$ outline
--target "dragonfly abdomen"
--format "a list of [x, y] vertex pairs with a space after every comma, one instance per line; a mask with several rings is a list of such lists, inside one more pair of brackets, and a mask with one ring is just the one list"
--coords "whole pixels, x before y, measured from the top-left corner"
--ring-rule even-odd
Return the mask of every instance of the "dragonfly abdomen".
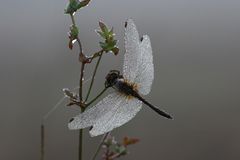
[[173, 119], [169, 114], [165, 112], [154, 106], [147, 101], [139, 95], [134, 96], [137, 98], [149, 107], [160, 115], [165, 117], [169, 119]]
[[151, 104], [147, 101], [141, 96], [139, 94], [137, 90], [137, 85], [133, 83], [130, 83], [126, 80], [122, 78], [118, 78], [120, 79], [116, 79], [114, 86], [114, 88], [118, 90], [119, 92], [124, 94], [129, 98], [135, 97], [136, 98], [141, 101], [153, 110], [162, 116], [163, 116], [169, 119], [173, 119], [172, 118], [170, 115], [156, 107]]

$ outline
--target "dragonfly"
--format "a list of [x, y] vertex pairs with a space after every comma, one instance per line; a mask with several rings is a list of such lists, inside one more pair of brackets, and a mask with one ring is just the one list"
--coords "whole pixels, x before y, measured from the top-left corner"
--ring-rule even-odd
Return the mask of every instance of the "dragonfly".
[[111, 87], [115, 90], [104, 98], [94, 106], [73, 118], [72, 118], [68, 124], [69, 129], [81, 129], [85, 128], [90, 127], [90, 132], [89, 130], [91, 136], [97, 136], [111, 131], [116, 128], [121, 126], [129, 121], [136, 116], [136, 115], [141, 109], [143, 103], [150, 108], [160, 115], [171, 120], [172, 118], [170, 115], [162, 110], [161, 110], [150, 103], [141, 96], [146, 96], [150, 92], [154, 77], [154, 69], [152, 51], [150, 39], [148, 35], [143, 35], [141, 39], [139, 38], [139, 34], [135, 25], [132, 19], [129, 19], [125, 24], [125, 33], [124, 38], [125, 46], [125, 50], [123, 66], [123, 74], [121, 75], [119, 71], [115, 70], [110, 71], [106, 77], [105, 84], [106, 87]]

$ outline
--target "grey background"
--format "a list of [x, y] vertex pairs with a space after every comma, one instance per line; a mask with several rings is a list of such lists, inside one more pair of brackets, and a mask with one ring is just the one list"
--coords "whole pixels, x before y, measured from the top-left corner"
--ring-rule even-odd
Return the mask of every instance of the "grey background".
[[[133, 120], [120, 128], [116, 129], [113, 133], [119, 139], [126, 135], [140, 138], [141, 142], [135, 146], [130, 147], [130, 155], [121, 159], [182, 160], [240, 160], [240, 154], [240, 110], [239, 87], [240, 75], [239, 71], [240, 63], [240, 1], [233, 0], [119, 0], [93, 0], [90, 6], [84, 9], [76, 15], [77, 22], [80, 27], [80, 33], [86, 55], [99, 49], [98, 44], [99, 38], [94, 31], [97, 27], [98, 20], [102, 20], [110, 26], [114, 26], [119, 42], [121, 53], [117, 57], [110, 55], [105, 56], [99, 70], [94, 94], [101, 90], [105, 74], [111, 69], [121, 69], [123, 58], [123, 41], [124, 21], [128, 18], [133, 18], [141, 34], [148, 34], [151, 38], [154, 56], [155, 72], [155, 78], [152, 91], [146, 98], [154, 104], [163, 106], [165, 110], [174, 115], [175, 120], [171, 121], [164, 119], [145, 107]], [[70, 18], [62, 13], [68, 0], [56, 1], [13, 0], [0, 2], [0, 98], [0, 160], [26, 160], [39, 159], [40, 133], [41, 118], [62, 96], [61, 89], [65, 87], [73, 88], [77, 86], [79, 75], [79, 66], [76, 53], [77, 49], [70, 51], [67, 47], [67, 33], [70, 22]], [[63, 160], [67, 159], [72, 160], [77, 160], [77, 132], [67, 130], [67, 120], [79, 112], [74, 108], [66, 108], [63, 103], [58, 110], [46, 121], [46, 132], [46, 160], [54, 159]], [[90, 138], [86, 130], [84, 142], [86, 147], [84, 151], [84, 159], [90, 159], [100, 138]], [[92, 69], [86, 71], [89, 78]]]

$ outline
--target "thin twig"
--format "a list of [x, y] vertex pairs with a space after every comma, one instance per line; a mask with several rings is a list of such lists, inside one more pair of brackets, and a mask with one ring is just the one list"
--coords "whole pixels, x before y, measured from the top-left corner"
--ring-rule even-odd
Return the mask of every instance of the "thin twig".
[[83, 51], [80, 39], [81, 38], [77, 37], [77, 41], [79, 45], [80, 53], [81, 55], [83, 52]]
[[[78, 39], [76, 39], [78, 43], [80, 52], [81, 55], [83, 52], [81, 41], [79, 37], [76, 38]], [[75, 21], [74, 16], [75, 15], [71, 14], [70, 15], [72, 22], [73, 25], [76, 26], [76, 22]]]
[[100, 62], [102, 57], [102, 54], [103, 50], [102, 52], [101, 50], [100, 55], [96, 64], [93, 74], [90, 85], [88, 92], [86, 97], [85, 102], [87, 101], [91, 92], [95, 78], [96, 73]]
[[105, 134], [102, 139], [99, 145], [98, 146], [98, 147], [92, 159], [93, 160], [95, 160], [99, 152], [107, 137], [109, 136], [110, 132], [109, 132]]
[[103, 54], [104, 50], [103, 49], [93, 54], [92, 56], [88, 57], [87, 61], [88, 59], [88, 62], [90, 62], [94, 59], [98, 57]]
[[[82, 62], [80, 75], [79, 86], [79, 94], [80, 102], [81, 112], [85, 111], [84, 110], [83, 103], [83, 94], [82, 96], [83, 86], [84, 74], [85, 62]], [[83, 144], [83, 129], [80, 129], [79, 134], [79, 151], [78, 149], [79, 155], [79, 160], [82, 160], [82, 156]], [[79, 46], [80, 51], [79, 56], [85, 57], [85, 55], [83, 55], [82, 45], [79, 37], [77, 37], [77, 41]], [[76, 26], [75, 20], [73, 14], [70, 14], [73, 25]]]
[[44, 153], [44, 149], [45, 143], [44, 145], [45, 139], [45, 133], [44, 126], [45, 125], [41, 124], [41, 160], [44, 160], [44, 155], [45, 151]]
[[72, 22], [73, 25], [76, 26], [75, 19], [74, 20], [74, 16], [75, 15], [71, 14], [70, 15]]
[[[83, 102], [83, 96], [82, 94], [83, 88], [84, 72], [85, 64], [86, 63], [82, 62], [81, 69], [80, 77], [79, 84], [80, 82], [79, 87], [80, 85], [79, 90], [79, 94], [80, 102], [81, 112], [85, 111], [84, 110], [84, 106], [82, 106]], [[80, 129], [79, 134], [79, 160], [82, 160], [83, 152], [83, 129]]]
[[110, 160], [109, 157], [110, 150], [109, 146], [107, 146], [105, 154], [105, 160]]
[[83, 154], [82, 155], [83, 151], [83, 129], [80, 129], [79, 134], [79, 160], [82, 160]]
[[[83, 96], [82, 91], [83, 91], [83, 87], [84, 73], [85, 63], [82, 63], [81, 68], [80, 78], [79, 83], [79, 87], [80, 85], [79, 90], [79, 94], [80, 102], [82, 105], [83, 100]], [[81, 108], [83, 108], [82, 106]]]
[[87, 107], [97, 100], [108, 88], [106, 86], [97, 96], [88, 103], [84, 106]]
[[112, 160], [122, 155], [120, 154], [122, 153], [117, 153], [107, 158], [110, 160]]

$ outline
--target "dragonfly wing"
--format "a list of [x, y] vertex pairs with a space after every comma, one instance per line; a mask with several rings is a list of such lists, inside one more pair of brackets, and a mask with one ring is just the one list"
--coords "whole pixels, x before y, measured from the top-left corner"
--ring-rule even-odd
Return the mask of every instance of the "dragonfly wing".
[[147, 35], [144, 35], [140, 44], [140, 49], [141, 51], [139, 56], [138, 57], [139, 64], [138, 71], [135, 78], [134, 82], [139, 85], [138, 91], [143, 95], [147, 95], [150, 92], [152, 84], [154, 77], [154, 71], [153, 60], [151, 44], [150, 39]]
[[94, 106], [87, 110], [75, 117], [73, 119], [68, 125], [69, 129], [80, 129], [92, 126], [100, 117], [104, 117], [108, 112], [112, 110], [113, 106], [115, 106], [115, 104], [121, 100], [122, 100], [122, 95], [117, 92], [113, 92], [115, 93], [110, 94]]
[[128, 79], [129, 81], [133, 82], [136, 76], [138, 69], [138, 64], [137, 57], [139, 56], [140, 50], [140, 46], [139, 48], [140, 43], [139, 36], [137, 29], [134, 23], [130, 18], [126, 23], [125, 28], [125, 39], [124, 37], [125, 43], [125, 51], [123, 69], [123, 74], [124, 78]]
[[93, 127], [90, 132], [91, 137], [92, 136], [95, 136], [103, 134], [108, 132], [124, 124], [129, 121], [139, 112], [142, 107], [142, 102], [135, 98], [128, 99], [126, 96], [122, 95], [120, 104], [117, 102], [112, 111], [107, 113], [105, 116], [103, 116], [99, 119], [97, 121], [93, 126]]
[[144, 35], [142, 40], [140, 43], [139, 36], [139, 35], [136, 27], [133, 21], [131, 19], [127, 21], [127, 25], [125, 29], [125, 46], [126, 52], [124, 56], [123, 75], [126, 79], [139, 85], [139, 93], [146, 95], [150, 92], [152, 83], [153, 82], [154, 74], [153, 60], [151, 44], [150, 39], [147, 35]]

